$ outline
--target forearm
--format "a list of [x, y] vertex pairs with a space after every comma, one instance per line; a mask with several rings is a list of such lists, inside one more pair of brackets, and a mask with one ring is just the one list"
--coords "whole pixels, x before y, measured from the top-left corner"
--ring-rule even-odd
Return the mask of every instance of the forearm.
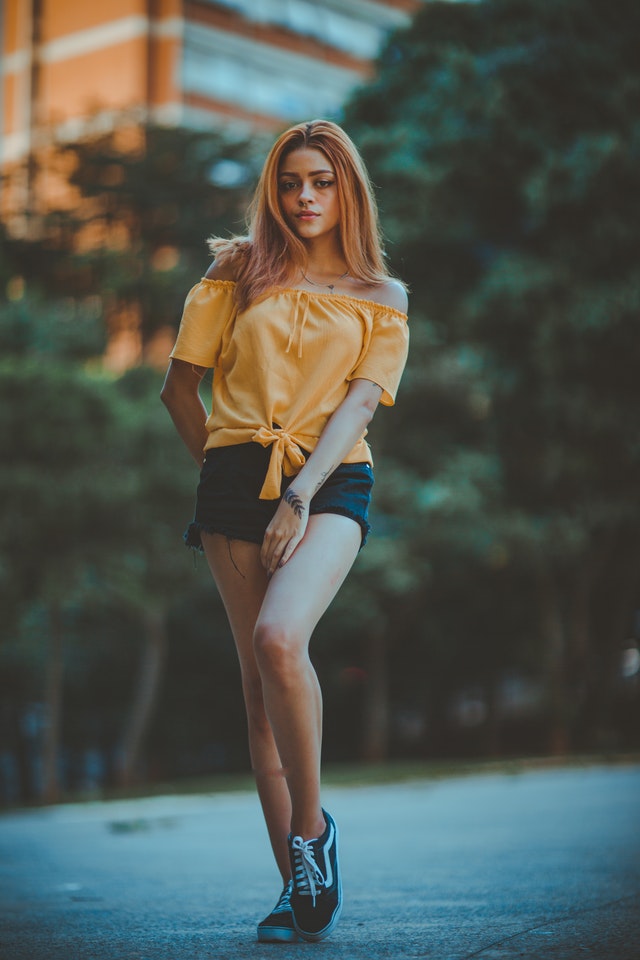
[[204, 446], [208, 435], [205, 426], [207, 414], [203, 404], [199, 399], [196, 403], [181, 403], [174, 405], [166, 403], [167, 408], [180, 437], [198, 466], [202, 467]]
[[273, 575], [276, 569], [286, 563], [304, 536], [309, 516], [309, 504], [312, 497], [341, 462], [362, 435], [376, 408], [382, 392], [381, 388], [369, 381], [358, 379], [351, 384], [347, 396], [334, 413], [325, 426], [315, 448], [303, 467], [287, 489], [265, 534], [260, 556], [268, 575]]
[[183, 368], [176, 368], [174, 363], [168, 374], [161, 393], [161, 397], [183, 442], [199, 468], [203, 461], [203, 451], [207, 436], [206, 424], [207, 412], [198, 392], [200, 375], [192, 370], [187, 374]]
[[327, 423], [314, 450], [292, 484], [290, 489], [304, 501], [310, 500], [353, 447], [365, 430], [372, 417], [382, 391], [374, 384], [367, 381], [358, 381], [352, 388], [343, 402], [337, 409]]

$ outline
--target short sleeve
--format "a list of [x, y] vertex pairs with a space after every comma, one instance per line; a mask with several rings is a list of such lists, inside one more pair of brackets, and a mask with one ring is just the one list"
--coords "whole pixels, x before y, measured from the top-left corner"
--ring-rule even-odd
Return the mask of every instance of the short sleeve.
[[409, 339], [408, 323], [406, 315], [392, 308], [381, 306], [374, 314], [368, 343], [357, 365], [348, 378], [350, 380], [361, 378], [372, 381], [383, 389], [381, 403], [388, 406], [393, 405], [398, 387], [407, 359]]
[[169, 356], [204, 367], [215, 367], [217, 364], [224, 331], [236, 312], [234, 293], [235, 283], [231, 281], [209, 280], [205, 278], [191, 288], [186, 299], [176, 342]]

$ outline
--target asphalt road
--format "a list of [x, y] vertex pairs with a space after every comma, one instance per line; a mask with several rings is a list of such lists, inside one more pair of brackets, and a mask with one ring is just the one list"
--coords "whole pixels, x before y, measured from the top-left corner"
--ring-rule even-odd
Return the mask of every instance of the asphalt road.
[[312, 955], [329, 960], [429, 958], [436, 960], [523, 958], [530, 960], [640, 960], [640, 766], [548, 770], [510, 775], [487, 775], [389, 786], [327, 790], [323, 800], [340, 825], [345, 900], [343, 919], [330, 939], [319, 944], [265, 945], [255, 942], [255, 924], [271, 908], [279, 892], [279, 880], [271, 862], [257, 801], [252, 794], [174, 797], [63, 806], [0, 816], [0, 957], [5, 960], [266, 960], [304, 960]]

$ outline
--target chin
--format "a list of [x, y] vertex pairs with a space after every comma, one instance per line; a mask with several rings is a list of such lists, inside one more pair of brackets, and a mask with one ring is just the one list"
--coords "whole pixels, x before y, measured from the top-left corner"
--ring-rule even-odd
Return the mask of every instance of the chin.
[[298, 236], [304, 239], [312, 239], [320, 236], [325, 232], [322, 230], [318, 230], [309, 225], [302, 225], [298, 224], [293, 229]]

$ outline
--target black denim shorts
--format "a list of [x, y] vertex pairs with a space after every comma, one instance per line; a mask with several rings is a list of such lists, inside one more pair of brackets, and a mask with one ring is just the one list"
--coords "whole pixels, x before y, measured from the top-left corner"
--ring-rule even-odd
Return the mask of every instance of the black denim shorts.
[[[261, 544], [267, 527], [275, 513], [281, 499], [261, 500], [259, 494], [266, 475], [272, 448], [251, 442], [243, 444], [218, 447], [207, 451], [198, 486], [194, 519], [183, 536], [188, 546], [202, 551], [201, 532], [219, 533], [229, 538]], [[368, 510], [374, 478], [370, 464], [363, 462], [340, 464], [310, 501], [310, 514], [333, 513], [351, 518], [360, 525], [362, 538], [361, 547], [365, 544], [370, 527], [368, 520]], [[283, 477], [281, 487], [281, 496], [295, 477]]]

